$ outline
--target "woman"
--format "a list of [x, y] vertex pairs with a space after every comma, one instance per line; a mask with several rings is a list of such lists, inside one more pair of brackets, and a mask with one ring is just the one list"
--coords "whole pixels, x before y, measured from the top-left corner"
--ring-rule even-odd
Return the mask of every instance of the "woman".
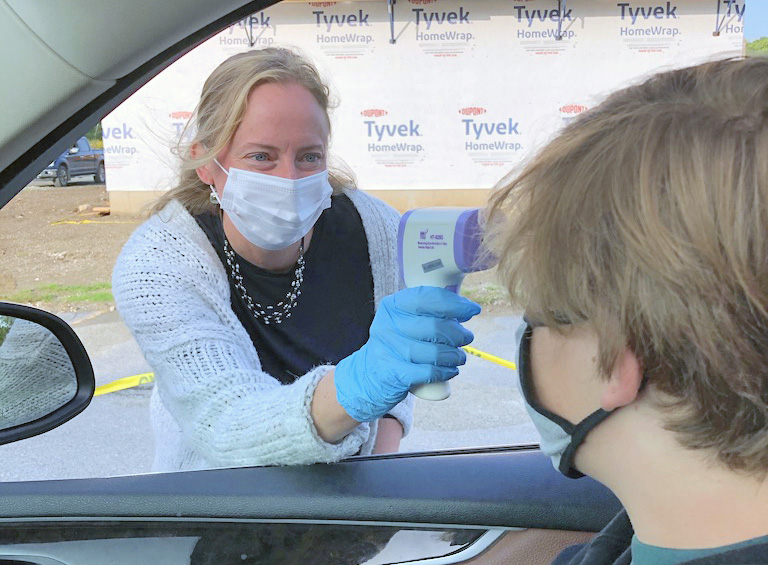
[[178, 185], [160, 200], [152, 217], [129, 239], [116, 264], [113, 287], [117, 306], [157, 375], [151, 406], [156, 442], [155, 471], [238, 465], [293, 464], [335, 460], [358, 453], [395, 451], [411, 424], [411, 405], [406, 392], [415, 383], [452, 378], [465, 358], [459, 347], [471, 341], [471, 334], [458, 324], [480, 311], [476, 305], [437, 289], [409, 289], [397, 294], [396, 241], [398, 214], [379, 200], [349, 187], [349, 180], [326, 170], [330, 130], [328, 90], [311, 64], [291, 50], [273, 48], [234, 55], [219, 66], [206, 81], [196, 112], [194, 139], [182, 152], [183, 171]]

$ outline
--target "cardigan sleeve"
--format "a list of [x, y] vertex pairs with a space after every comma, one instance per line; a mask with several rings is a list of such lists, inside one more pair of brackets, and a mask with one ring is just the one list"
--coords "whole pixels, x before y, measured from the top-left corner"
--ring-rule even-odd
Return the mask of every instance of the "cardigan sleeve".
[[[311, 402], [316, 385], [331, 367], [317, 367], [291, 384], [283, 385], [263, 371], [249, 337], [230, 307], [229, 287], [223, 267], [193, 219], [178, 204], [170, 220], [164, 221], [155, 216], [138, 229], [122, 250], [113, 273], [113, 290], [117, 307], [155, 373], [160, 400], [182, 431], [185, 442], [211, 466], [260, 465], [285, 465], [335, 461], [356, 453], [371, 434], [371, 425], [362, 423], [337, 444], [330, 444], [319, 438], [310, 414]], [[163, 438], [158, 436], [156, 449], [163, 449]]]
[[63, 345], [53, 333], [42, 325], [23, 319], [10, 320], [10, 326], [4, 339], [0, 339], [0, 397], [2, 401], [0, 412], [0, 426], [4, 429], [30, 422], [43, 417], [63, 406], [75, 397], [77, 390], [75, 371], [69, 356]]

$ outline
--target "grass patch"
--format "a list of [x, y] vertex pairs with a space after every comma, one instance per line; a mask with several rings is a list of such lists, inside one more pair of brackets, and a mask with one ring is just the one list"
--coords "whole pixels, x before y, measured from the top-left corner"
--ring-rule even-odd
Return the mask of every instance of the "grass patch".
[[483, 306], [496, 305], [509, 305], [508, 295], [506, 289], [496, 284], [488, 283], [472, 286], [466, 286], [462, 287], [460, 293], [467, 298]]
[[8, 316], [0, 316], [0, 346], [3, 343], [12, 325], [15, 320], [15, 318]]
[[93, 303], [112, 302], [111, 283], [91, 283], [93, 284], [79, 285], [47, 284], [28, 290], [18, 292], [10, 296], [5, 297], [4, 300], [22, 303]]
[[746, 54], [749, 56], [768, 56], [768, 37], [764, 37], [751, 42], [746, 44]]
[[112, 294], [109, 290], [104, 292], [87, 292], [70, 295], [68, 298], [68, 301], [75, 302], [106, 302], [114, 300]]

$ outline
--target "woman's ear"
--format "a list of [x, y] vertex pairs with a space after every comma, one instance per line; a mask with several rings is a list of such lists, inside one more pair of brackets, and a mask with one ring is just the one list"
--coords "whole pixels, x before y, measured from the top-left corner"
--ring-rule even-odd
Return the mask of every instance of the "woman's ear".
[[[195, 169], [198, 176], [203, 183], [210, 186], [214, 184], [214, 179], [209, 168], [210, 162]], [[190, 147], [190, 156], [194, 159], [202, 157], [206, 152], [201, 143], [197, 142]]]
[[629, 404], [637, 398], [642, 381], [643, 371], [639, 360], [631, 350], [625, 349], [619, 358], [609, 380], [604, 383], [601, 398], [601, 409], [609, 411]]
[[208, 164], [202, 166], [195, 169], [198, 176], [203, 183], [210, 186], [214, 184], [213, 177], [208, 169]]

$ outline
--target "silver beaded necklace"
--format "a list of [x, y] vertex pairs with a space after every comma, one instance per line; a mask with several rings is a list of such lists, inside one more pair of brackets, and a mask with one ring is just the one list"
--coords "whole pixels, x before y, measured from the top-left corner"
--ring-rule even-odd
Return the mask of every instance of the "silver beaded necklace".
[[239, 265], [225, 235], [224, 240], [224, 251], [229, 272], [229, 276], [233, 279], [237, 291], [251, 313], [257, 320], [261, 320], [267, 325], [272, 323], [279, 324], [291, 316], [291, 311], [295, 306], [301, 293], [300, 287], [302, 283], [305, 264], [304, 257], [304, 238], [302, 237], [299, 248], [299, 256], [290, 289], [283, 300], [273, 305], [265, 306], [253, 300], [245, 288]]

